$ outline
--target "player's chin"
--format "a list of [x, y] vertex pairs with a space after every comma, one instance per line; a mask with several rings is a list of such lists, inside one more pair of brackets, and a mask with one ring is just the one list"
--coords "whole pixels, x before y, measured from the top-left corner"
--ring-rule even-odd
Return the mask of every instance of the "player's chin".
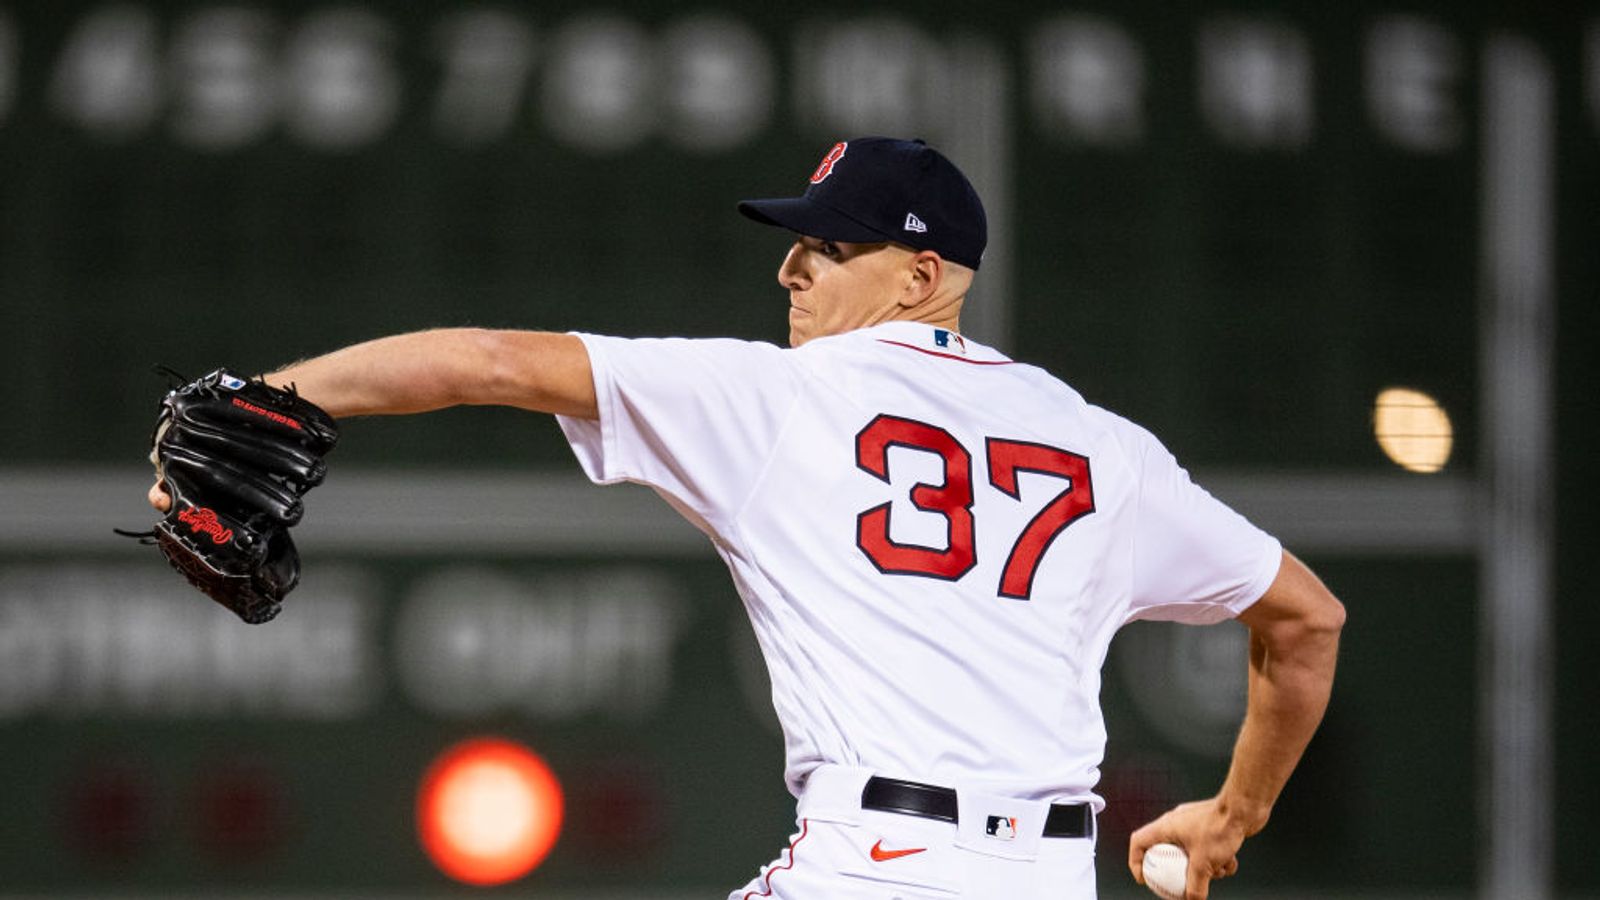
[[791, 347], [797, 347], [801, 345], [812, 337], [813, 326], [810, 313], [795, 307], [790, 307], [789, 314], [789, 342]]

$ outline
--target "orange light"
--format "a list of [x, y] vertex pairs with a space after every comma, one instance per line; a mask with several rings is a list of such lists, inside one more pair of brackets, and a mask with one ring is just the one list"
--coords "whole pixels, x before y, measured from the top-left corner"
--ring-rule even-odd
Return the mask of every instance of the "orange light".
[[1440, 471], [1450, 458], [1453, 444], [1453, 427], [1448, 415], [1434, 398], [1420, 391], [1404, 388], [1389, 388], [1380, 392], [1374, 404], [1374, 430], [1381, 448], [1392, 461], [1411, 472], [1432, 473]]
[[442, 873], [461, 882], [483, 886], [502, 884], [526, 875], [542, 862], [557, 840], [561, 828], [564, 803], [560, 784], [546, 763], [529, 749], [512, 741], [496, 738], [477, 738], [454, 745], [441, 754], [424, 775], [418, 798], [417, 812], [420, 843]]

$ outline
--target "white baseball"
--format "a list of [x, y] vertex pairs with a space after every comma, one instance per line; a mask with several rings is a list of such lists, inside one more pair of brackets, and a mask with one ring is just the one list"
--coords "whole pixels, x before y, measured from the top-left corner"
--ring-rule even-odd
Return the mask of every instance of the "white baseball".
[[1147, 887], [1156, 895], [1164, 900], [1183, 900], [1185, 895], [1188, 860], [1185, 851], [1177, 845], [1169, 843], [1158, 843], [1148, 849], [1143, 857], [1142, 872]]

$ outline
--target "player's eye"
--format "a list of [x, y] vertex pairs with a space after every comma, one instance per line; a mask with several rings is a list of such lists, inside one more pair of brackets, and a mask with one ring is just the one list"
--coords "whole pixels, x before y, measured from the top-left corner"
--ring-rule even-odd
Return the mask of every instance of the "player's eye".
[[838, 245], [830, 241], [821, 241], [819, 244], [819, 251], [826, 257], [832, 259], [838, 259], [841, 255], [841, 251]]

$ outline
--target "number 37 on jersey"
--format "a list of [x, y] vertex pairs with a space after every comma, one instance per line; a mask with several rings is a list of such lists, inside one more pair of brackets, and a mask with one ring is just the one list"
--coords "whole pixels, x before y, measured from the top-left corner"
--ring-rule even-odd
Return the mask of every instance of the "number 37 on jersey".
[[[917, 575], [954, 581], [964, 577], [976, 564], [976, 530], [983, 525], [974, 521], [974, 480], [971, 452], [944, 428], [910, 419], [881, 413], [855, 436], [856, 466], [885, 483], [891, 483], [889, 448], [898, 447], [934, 454], [943, 462], [943, 484], [918, 483], [910, 490], [909, 500], [917, 510], [945, 517], [949, 538], [945, 548], [895, 542], [890, 534], [891, 501], [861, 512], [857, 517], [856, 544], [872, 563], [883, 573]], [[1037, 443], [987, 437], [983, 448], [989, 485], [1019, 502], [1018, 473], [1029, 472], [1061, 479], [1064, 487], [1022, 530], [1012, 544], [999, 581], [998, 596], [1020, 600], [1030, 599], [1035, 574], [1050, 544], [1069, 526], [1095, 510], [1088, 458], [1077, 453]]]

